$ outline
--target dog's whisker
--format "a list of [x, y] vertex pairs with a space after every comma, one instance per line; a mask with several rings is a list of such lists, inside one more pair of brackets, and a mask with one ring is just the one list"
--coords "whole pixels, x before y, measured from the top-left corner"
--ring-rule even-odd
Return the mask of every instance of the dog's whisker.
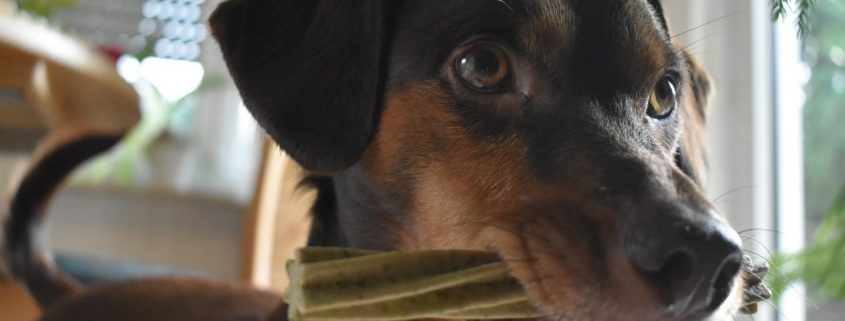
[[720, 36], [725, 34], [725, 32], [721, 31], [717, 31], [719, 32], [714, 32], [706, 34], [699, 38], [685, 44], [689, 45], [695, 44], [699, 43], [704, 40], [709, 39], [716, 36]]
[[715, 32], [706, 35], [700, 38], [690, 42], [686, 43], [682, 46], [682, 50], [686, 51], [693, 50], [692, 46], [698, 44], [704, 40], [708, 39], [712, 37], [724, 34], [723, 32]]
[[749, 228], [737, 232], [738, 234], [743, 235], [744, 233], [753, 232], [769, 232], [780, 235], [783, 235], [784, 233], [780, 231], [775, 229], [759, 228]]
[[763, 260], [767, 263], [770, 263], [770, 259], [768, 259], [772, 256], [765, 256], [758, 253], [754, 251], [746, 249], [742, 249], [744, 250], [742, 251], [753, 255]]
[[779, 309], [778, 305], [770, 300], [763, 300], [764, 303], [771, 307], [774, 312], [778, 315], [780, 320], [789, 321], [790, 321], [790, 318], [780, 309]]
[[[818, 309], [818, 304], [809, 297], [805, 292], [801, 290], [793, 283], [789, 283], [784, 291], [776, 294], [781, 297], [787, 291], [791, 291], [807, 306], [813, 308]], [[779, 269], [775, 266], [770, 266], [771, 271], [773, 271], [777, 274], [774, 275], [775, 279], [784, 280], [788, 280], [782, 270]], [[771, 301], [770, 299], [765, 301]], [[772, 275], [770, 273], [769, 277]]]
[[709, 25], [722, 20], [733, 16], [742, 11], [738, 10], [713, 19], [706, 22], [698, 26], [691, 28], [679, 33], [672, 36], [671, 38], [673, 39], [688, 33]]
[[764, 250], [765, 250], [769, 258], [771, 258], [775, 256], [775, 254], [770, 250], [766, 244], [752, 236], [747, 236], [745, 238], [756, 243]]
[[710, 54], [716, 52], [712, 50], [702, 50], [704, 51], [699, 51], [691, 53], [691, 55], [698, 57], [704, 56], [706, 54]]
[[720, 194], [713, 198], [713, 202], [717, 202], [724, 197], [732, 194], [747, 190], [751, 190], [755, 187], [751, 185], [745, 185], [747, 186], [742, 186], [734, 188]]
[[[744, 252], [749, 253], [758, 257], [769, 263], [770, 273], [766, 276], [769, 278], [773, 278], [777, 280], [788, 280], [788, 278], [780, 267], [774, 264], [771, 264], [770, 260], [756, 252], [749, 250], [743, 250]], [[810, 306], [817, 306], [814, 302], [797, 288], [794, 284], [791, 283], [787, 285], [787, 289], [794, 291], [801, 299], [804, 303]], [[769, 257], [773, 256], [771, 252], [769, 252]], [[765, 246], [764, 247], [768, 252], [769, 250]]]

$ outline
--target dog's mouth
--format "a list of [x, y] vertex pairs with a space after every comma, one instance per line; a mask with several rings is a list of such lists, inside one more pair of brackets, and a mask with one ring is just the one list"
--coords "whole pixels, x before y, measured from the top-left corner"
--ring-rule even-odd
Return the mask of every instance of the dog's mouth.
[[[536, 301], [538, 306], [546, 311], [553, 311], [548, 316], [533, 318], [506, 319], [510, 321], [554, 321], [577, 320], [644, 320], [711, 321], [734, 320], [740, 315], [749, 315], [757, 312], [757, 304], [770, 299], [772, 294], [771, 290], [763, 281], [769, 269], [767, 263], [755, 264], [749, 256], [744, 256], [741, 262], [735, 261], [729, 261], [717, 277], [713, 286], [708, 290], [697, 289], [696, 296], [703, 295], [709, 296], [708, 305], [697, 313], [688, 314], [678, 313], [675, 307], [667, 306], [661, 311], [654, 314], [650, 317], [641, 317], [636, 314], [622, 312], [623, 308], [614, 308], [606, 303], [612, 299], [602, 300], [593, 299], [592, 305], [614, 311], [615, 315], [602, 317], [598, 314], [590, 315], [585, 318], [574, 317], [569, 313], [574, 307], [558, 307], [554, 303], [549, 304], [548, 297], [542, 297]], [[527, 288], [531, 288], [532, 282], [522, 282]], [[562, 312], [554, 312], [562, 309], [570, 311]], [[575, 310], [585, 308], [576, 306]], [[541, 295], [549, 296], [549, 292]], [[741, 271], [738, 275], [737, 270]]]
[[[685, 299], [678, 301], [672, 301], [671, 296], [660, 299], [666, 303], [668, 313], [675, 316], [682, 317], [691, 315], [697, 318], [704, 318], [713, 313], [725, 304], [735, 286], [735, 282], [739, 280], [738, 274], [741, 262], [740, 257], [726, 259], [716, 270], [716, 275], [712, 280], [700, 279], [687, 295], [676, 295]], [[673, 277], [673, 274], [690, 274], [695, 267], [689, 261], [677, 259], [670, 259], [671, 264], [650, 276], [657, 280], [656, 284], [665, 284], [670, 290], [680, 290], [684, 288], [671, 287], [672, 280], [684, 278]], [[691, 313], [688, 311], [696, 311]]]
[[761, 280], [768, 268], [763, 264], [754, 264], [749, 257], [725, 260], [722, 265], [717, 267], [714, 277], [693, 287], [686, 302], [666, 302], [654, 287], [654, 281], [644, 277], [618, 253], [609, 252], [605, 256], [619, 259], [608, 259], [602, 267], [597, 265], [594, 257], [587, 258], [584, 252], [570, 248], [566, 256], [550, 252], [547, 243], [555, 240], [538, 240], [525, 237], [517, 237], [511, 230], [495, 237], [499, 241], [495, 249], [512, 270], [512, 274], [525, 288], [531, 301], [541, 310], [549, 314], [545, 317], [515, 320], [560, 321], [574, 320], [701, 321], [731, 320], [740, 314], [748, 314], [756, 311], [755, 303], [768, 299], [771, 294]]

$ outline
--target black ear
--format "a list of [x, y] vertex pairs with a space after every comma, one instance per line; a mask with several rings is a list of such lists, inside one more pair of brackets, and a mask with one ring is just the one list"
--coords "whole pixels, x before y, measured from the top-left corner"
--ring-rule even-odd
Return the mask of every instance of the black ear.
[[684, 90], [682, 111], [683, 123], [683, 132], [676, 160], [680, 168], [703, 188], [706, 186], [707, 154], [707, 145], [705, 128], [706, 122], [706, 117], [712, 93], [710, 76], [695, 59], [689, 53], [684, 52], [688, 67], [688, 84]]
[[383, 87], [384, 52], [386, 47], [385, 22], [385, 7], [380, 0], [335, 1], [331, 0], [229, 0], [219, 6], [210, 19], [213, 34], [219, 43], [226, 63], [245, 104], [260, 124], [279, 145], [307, 170], [315, 172], [333, 172], [349, 167], [361, 157], [375, 131], [379, 114]]

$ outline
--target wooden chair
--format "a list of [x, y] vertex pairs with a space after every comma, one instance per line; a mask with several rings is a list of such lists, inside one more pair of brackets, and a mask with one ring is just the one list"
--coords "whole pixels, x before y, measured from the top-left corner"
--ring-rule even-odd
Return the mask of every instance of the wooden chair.
[[244, 258], [244, 279], [259, 287], [281, 292], [287, 287], [287, 277], [285, 271], [285, 263], [293, 257], [294, 249], [305, 246], [310, 226], [309, 212], [315, 197], [315, 192], [299, 188], [304, 172], [295, 162], [282, 152], [269, 138], [265, 144], [262, 166], [254, 200], [248, 211], [245, 225]]

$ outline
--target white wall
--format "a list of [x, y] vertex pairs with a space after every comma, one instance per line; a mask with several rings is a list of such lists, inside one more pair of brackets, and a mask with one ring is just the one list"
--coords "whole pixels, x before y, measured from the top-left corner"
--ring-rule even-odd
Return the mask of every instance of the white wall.
[[[739, 230], [756, 227], [763, 223], [755, 220], [755, 211], [772, 213], [771, 204], [755, 203], [755, 198], [771, 192], [772, 182], [763, 179], [771, 176], [771, 142], [755, 139], [771, 131], [771, 114], [765, 114], [771, 107], [769, 72], [770, 43], [764, 30], [756, 30], [752, 21], [762, 15], [768, 18], [767, 1], [705, 0], [665, 0], [664, 4], [669, 15], [674, 34], [684, 33], [675, 38], [681, 44], [689, 44], [690, 51], [703, 62], [713, 78], [716, 95], [712, 103], [708, 119], [708, 132], [710, 143], [710, 181], [708, 192], [725, 215], [727, 215]], [[763, 7], [757, 6], [751, 7], [751, 3], [762, 3]]]
[[[47, 221], [51, 229], [49, 244], [58, 251], [108, 258], [138, 260], [170, 266], [197, 269], [222, 278], [236, 279], [241, 276], [243, 223], [245, 208], [232, 202], [164, 194], [108, 191], [101, 189], [84, 189], [62, 188], [50, 208]], [[10, 189], [26, 163], [26, 156], [21, 154], [0, 153], [0, 217], [6, 214]]]
[[185, 198], [175, 196], [111, 192], [100, 190], [65, 189], [59, 193], [49, 212], [51, 243], [56, 250], [80, 254], [146, 261], [166, 265], [199, 269], [216, 276], [235, 279], [240, 276], [242, 234], [244, 208], [219, 201]]

